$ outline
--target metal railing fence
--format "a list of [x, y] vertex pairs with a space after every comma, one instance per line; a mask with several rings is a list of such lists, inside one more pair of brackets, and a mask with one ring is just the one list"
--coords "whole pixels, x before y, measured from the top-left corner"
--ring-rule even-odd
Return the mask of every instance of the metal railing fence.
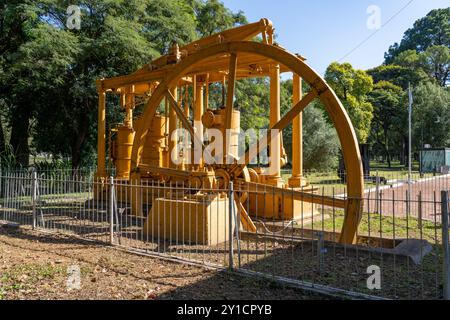
[[[344, 209], [339, 204], [348, 197], [340, 182], [330, 178], [330, 183], [319, 183], [310, 177], [312, 183], [299, 190], [289, 189], [279, 194], [271, 188], [260, 185], [255, 188], [235, 188], [232, 183], [225, 189], [200, 189], [178, 183], [163, 183], [152, 181], [125, 181], [114, 179], [96, 179], [94, 175], [39, 174], [31, 172], [3, 172], [0, 178], [0, 222], [28, 226], [38, 229], [72, 235], [127, 249], [135, 252], [261, 276], [319, 292], [363, 298], [418, 299], [443, 299], [449, 297], [450, 258], [448, 240], [448, 176], [424, 177], [411, 183], [384, 184], [377, 178], [374, 185], [368, 185], [362, 201], [363, 209], [355, 244], [347, 245], [337, 242], [345, 218]], [[312, 194], [315, 204], [293, 195], [297, 190]], [[249, 219], [254, 224], [255, 230], [250, 229]], [[329, 198], [336, 200], [336, 206], [329, 202]]]

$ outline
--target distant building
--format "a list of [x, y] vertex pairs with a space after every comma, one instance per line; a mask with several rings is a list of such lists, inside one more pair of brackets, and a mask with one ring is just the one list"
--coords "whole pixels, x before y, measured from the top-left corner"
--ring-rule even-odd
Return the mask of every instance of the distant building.
[[439, 149], [425, 149], [421, 151], [420, 156], [420, 171], [423, 173], [448, 173], [450, 166], [450, 148], [441, 148]]

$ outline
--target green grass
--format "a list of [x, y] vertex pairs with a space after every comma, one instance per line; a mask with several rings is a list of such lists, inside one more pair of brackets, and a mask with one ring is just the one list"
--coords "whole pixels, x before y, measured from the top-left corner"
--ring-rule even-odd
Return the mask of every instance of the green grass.
[[[53, 194], [43, 195], [39, 196], [39, 200], [42, 201], [52, 203], [50, 202], [55, 202], [63, 200], [88, 200], [93, 196], [92, 193], [86, 192], [83, 192], [79, 193]], [[27, 202], [31, 203], [31, 196], [16, 196], [14, 197], [9, 197], [9, 201], [18, 202]], [[4, 204], [5, 199], [4, 198], [0, 198], [0, 204]]]
[[[382, 215], [375, 213], [364, 213], [357, 233], [362, 236], [369, 236], [378, 238], [399, 239], [419, 239], [426, 240], [432, 244], [440, 243], [441, 239], [441, 225], [428, 221], [420, 221], [415, 218], [401, 218]], [[337, 210], [329, 214], [333, 217], [320, 221], [316, 221], [313, 225], [314, 230], [319, 230], [332, 232], [335, 231], [340, 232], [344, 221], [344, 212], [341, 210]]]
[[0, 300], [3, 300], [7, 293], [7, 292], [12, 291], [25, 290], [45, 279], [52, 279], [59, 275], [66, 275], [66, 271], [64, 267], [60, 266], [56, 266], [49, 263], [43, 265], [31, 264], [25, 264], [14, 267], [4, 272], [0, 273]]
[[[305, 172], [304, 176], [309, 184], [317, 188], [317, 192], [328, 196], [341, 194], [345, 193], [346, 188], [346, 184], [342, 182], [338, 175], [336, 170], [328, 172]], [[396, 180], [408, 180], [408, 168], [397, 162], [393, 162], [390, 169], [387, 164], [376, 162], [371, 162], [371, 177], [379, 176], [391, 182], [391, 186]], [[413, 164], [412, 179], [416, 180], [433, 177], [433, 173], [425, 174], [421, 176], [419, 172], [419, 165], [417, 162]], [[282, 171], [282, 178], [287, 183], [292, 173], [288, 170]], [[365, 181], [365, 188], [372, 188], [377, 185], [373, 182]]]

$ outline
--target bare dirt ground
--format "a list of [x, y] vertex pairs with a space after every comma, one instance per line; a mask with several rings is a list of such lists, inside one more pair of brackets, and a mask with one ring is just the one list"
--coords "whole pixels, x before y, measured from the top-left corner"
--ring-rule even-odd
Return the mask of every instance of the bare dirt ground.
[[[103, 300], [144, 299], [236, 299], [240, 300], [293, 299], [298, 300], [325, 299], [323, 297], [299, 290], [285, 287], [266, 281], [227, 273], [208, 270], [203, 268], [166, 261], [154, 258], [139, 256], [106, 246], [60, 235], [39, 233], [26, 228], [12, 229], [0, 226], [0, 299], [99, 299]], [[81, 288], [68, 290], [67, 282], [69, 277], [68, 270], [71, 266], [77, 266], [81, 271]]]

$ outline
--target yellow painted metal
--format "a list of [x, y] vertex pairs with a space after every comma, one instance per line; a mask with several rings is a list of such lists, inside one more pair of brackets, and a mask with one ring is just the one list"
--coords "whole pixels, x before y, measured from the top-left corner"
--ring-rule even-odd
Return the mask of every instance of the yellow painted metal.
[[[340, 241], [344, 243], [352, 243], [355, 237], [361, 214], [363, 187], [363, 179], [360, 155], [355, 133], [348, 116], [342, 105], [332, 90], [320, 76], [303, 61], [298, 57], [278, 47], [255, 42], [243, 41], [232, 41], [211, 46], [193, 53], [178, 61], [165, 76], [149, 100], [143, 117], [144, 123], [148, 122], [155, 113], [157, 107], [168, 89], [177, 85], [179, 79], [201, 65], [204, 60], [212, 57], [235, 53], [251, 54], [271, 59], [300, 76], [312, 87], [312, 94], [318, 96], [323, 103], [337, 131], [343, 150], [344, 160], [348, 174], [348, 194], [349, 198], [346, 202], [346, 216]], [[140, 126], [137, 130], [132, 156], [132, 167], [138, 167], [142, 160], [142, 152], [148, 132], [148, 128]], [[298, 109], [303, 110], [304, 106], [300, 105]]]
[[135, 86], [130, 86], [132, 87], [127, 88], [124, 99], [124, 106], [123, 106], [126, 112], [125, 120], [124, 121], [124, 125], [132, 129], [133, 127], [133, 111], [135, 107], [135, 101], [134, 90]]
[[[274, 127], [281, 119], [281, 104], [280, 81], [280, 67], [277, 63], [271, 66], [270, 73], [270, 111], [269, 115], [270, 119], [270, 128]], [[283, 183], [281, 177], [281, 140], [281, 132], [276, 129], [269, 133], [271, 138], [272, 138], [269, 144], [270, 148], [270, 178], [267, 182], [276, 186], [282, 186]], [[277, 133], [273, 135], [274, 131]]]
[[[142, 215], [142, 206], [152, 198], [142, 199], [140, 184], [150, 179], [169, 178], [174, 181], [186, 182], [191, 185], [209, 187], [217, 185], [219, 175], [230, 181], [238, 179], [260, 183], [237, 186], [241, 196], [237, 197], [237, 209], [243, 218], [242, 224], [246, 230], [254, 231], [254, 226], [246, 211], [246, 201], [251, 209], [263, 200], [269, 202], [263, 213], [277, 219], [298, 218], [299, 207], [309, 203], [313, 213], [315, 203], [345, 208], [346, 214], [340, 240], [344, 243], [353, 243], [360, 218], [362, 205], [363, 181], [362, 169], [358, 146], [354, 131], [347, 114], [334, 93], [320, 76], [304, 62], [304, 58], [291, 54], [273, 43], [274, 30], [270, 20], [263, 19], [258, 22], [226, 31], [181, 47], [174, 45], [168, 54], [150, 63], [131, 75], [97, 81], [99, 98], [98, 155], [98, 176], [106, 177], [105, 91], [122, 95], [122, 105], [126, 113], [124, 123], [128, 130], [117, 130], [122, 149], [116, 148], [121, 157], [116, 163], [117, 171], [123, 176], [130, 172], [131, 187], [127, 190], [134, 214]], [[191, 107], [195, 122], [201, 122], [207, 127], [220, 128], [223, 132], [227, 129], [239, 128], [239, 112], [233, 110], [235, 80], [250, 77], [271, 77], [271, 103], [270, 118], [271, 128], [281, 130], [293, 123], [293, 175], [288, 184], [296, 189], [285, 189], [279, 176], [282, 163], [283, 145], [280, 133], [273, 142], [269, 135], [266, 143], [277, 147], [270, 152], [275, 155], [275, 172], [272, 177], [262, 176], [240, 164], [222, 167], [184, 166], [185, 159], [177, 161], [178, 152], [169, 157], [169, 153], [175, 150], [177, 136], [169, 143], [166, 136], [173, 133], [181, 124], [206, 151], [201, 138], [203, 130], [192, 124], [188, 112]], [[336, 128], [340, 139], [348, 175], [347, 182], [349, 199], [345, 200], [314, 196], [314, 189], [308, 190], [302, 177], [302, 142], [301, 113], [315, 98], [320, 98]], [[280, 73], [293, 71], [293, 107], [282, 119], [280, 115]], [[228, 93], [224, 109], [209, 111], [209, 83], [226, 82], [228, 77]], [[133, 122], [133, 111], [137, 97], [147, 100], [142, 117]], [[237, 143], [232, 137], [224, 144], [230, 153], [237, 155]], [[164, 117], [158, 116], [157, 110], [165, 98], [170, 109]], [[169, 196], [160, 199], [163, 206], [183, 206], [193, 199], [186, 199], [177, 204], [168, 204]], [[311, 90], [305, 97], [301, 97], [301, 78], [308, 84]], [[178, 87], [184, 90], [185, 109], [181, 111], [181, 103], [178, 99]], [[130, 161], [129, 156], [130, 129], [136, 129]], [[272, 188], [261, 200], [255, 195], [256, 187], [260, 192], [265, 188]], [[194, 103], [189, 102], [188, 87], [192, 87]], [[258, 34], [262, 35], [263, 43], [253, 42], [253, 38]], [[254, 156], [252, 148], [245, 157], [246, 163]], [[183, 169], [196, 170], [189, 173]], [[175, 162], [182, 162], [179, 166]]]
[[134, 137], [135, 133], [133, 128], [129, 128], [129, 127], [125, 125], [117, 128], [116, 153], [115, 161], [116, 173], [116, 177], [120, 179], [125, 179], [130, 176], [131, 160], [131, 155], [134, 141]]
[[[169, 164], [170, 168], [177, 168], [178, 164], [177, 164], [179, 156], [177, 150], [177, 142], [178, 138], [177, 131], [178, 127], [177, 114], [173, 106], [174, 105], [170, 105], [169, 112]], [[177, 102], [178, 91], [176, 85], [171, 88], [171, 94]], [[149, 121], [145, 116], [143, 121]]]
[[98, 111], [98, 137], [97, 142], [98, 140], [97, 153], [97, 175], [100, 177], [106, 177], [106, 94], [101, 86], [101, 82], [98, 82], [97, 84], [99, 92]]
[[[242, 225], [244, 230], [248, 232], [254, 232], [258, 231], [253, 221], [249, 215], [242, 201], [235, 201], [235, 203], [237, 207], [237, 213], [240, 218], [240, 221]], [[239, 198], [236, 192], [234, 196], [236, 200], [237, 199]]]
[[[167, 148], [165, 136], [166, 130], [167, 121], [166, 117], [160, 115], [156, 115], [152, 120], [150, 127], [149, 135], [144, 147], [142, 157], [143, 163], [154, 166], [165, 166], [165, 152]], [[142, 126], [142, 117], [135, 120], [136, 127]]]
[[203, 114], [202, 119], [202, 123], [206, 129], [217, 129], [221, 131], [222, 137], [225, 137], [226, 134], [228, 142], [224, 146], [225, 150], [225, 154], [230, 155], [237, 158], [239, 151], [239, 145], [240, 123], [241, 116], [240, 115], [240, 111], [231, 109], [231, 116], [229, 122], [229, 126], [226, 126], [225, 123], [227, 116], [228, 109], [226, 108], [215, 110], [208, 110]]
[[[202, 122], [202, 117], [204, 110], [204, 86], [196, 81], [194, 88], [195, 103], [194, 112], [194, 123], [195, 133], [199, 141], [204, 141], [204, 128]], [[201, 168], [203, 167], [202, 150], [201, 145], [200, 147], [198, 143], [194, 145], [193, 163], [197, 165], [197, 169]]]
[[227, 152], [227, 148], [231, 143], [231, 138], [230, 136], [231, 132], [228, 132], [227, 129], [232, 129], [233, 116], [234, 106], [234, 100], [236, 81], [237, 62], [238, 60], [236, 52], [232, 52], [230, 56], [230, 61], [228, 79], [227, 99], [225, 108], [225, 112], [223, 115], [224, 122], [223, 125], [223, 146], [224, 154], [223, 152], [224, 162], [226, 162], [226, 158], [228, 154]]
[[[271, 127], [272, 130], [278, 130], [282, 131], [294, 120], [296, 116], [306, 108], [313, 100], [317, 98], [317, 92], [314, 90], [310, 92], [301, 100], [280, 120], [276, 124]], [[248, 163], [256, 157], [258, 152], [258, 147], [260, 151], [261, 150], [269, 145], [272, 139], [272, 135], [269, 134], [261, 139], [258, 144], [255, 144], [249, 148], [245, 155], [245, 158]]]
[[[302, 121], [303, 121], [302, 112], [301, 112], [293, 119], [292, 140], [292, 176], [289, 180], [289, 186], [292, 188], [298, 188], [302, 187], [306, 185], [306, 180], [303, 179], [303, 144]], [[294, 106], [303, 99], [302, 89], [302, 80], [299, 75], [295, 74], [293, 76], [293, 104]]]
[[[222, 197], [203, 195], [188, 198], [181, 194], [171, 194], [163, 198], [157, 198], [154, 202], [148, 218], [145, 223], [143, 230], [146, 237], [150, 238], [165, 239], [171, 240], [178, 239], [179, 243], [189, 244], [216, 245], [228, 241], [229, 235], [229, 214], [228, 203], [229, 201], [227, 197]], [[232, 226], [234, 229], [234, 218]]]

